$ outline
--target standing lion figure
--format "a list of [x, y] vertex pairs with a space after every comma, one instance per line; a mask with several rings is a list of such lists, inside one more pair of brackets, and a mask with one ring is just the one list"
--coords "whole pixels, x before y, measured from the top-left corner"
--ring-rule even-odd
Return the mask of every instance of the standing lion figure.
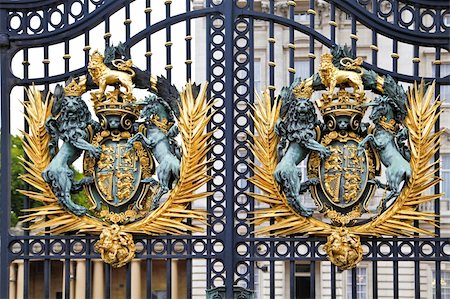
[[317, 184], [317, 179], [306, 180], [302, 183], [301, 173], [297, 166], [302, 161], [306, 158], [311, 151], [317, 151], [323, 160], [330, 155], [330, 150], [316, 141], [317, 138], [316, 127], [321, 125], [317, 117], [313, 104], [309, 99], [303, 98], [296, 98], [291, 91], [300, 83], [295, 80], [289, 88], [285, 88], [281, 91], [282, 105], [280, 113], [280, 118], [276, 125], [275, 131], [280, 137], [280, 141], [278, 145], [278, 155], [279, 161], [273, 174], [276, 180], [281, 186], [290, 205], [302, 215], [308, 217], [312, 215], [312, 210], [302, 207], [300, 195], [306, 191], [310, 185]]
[[347, 84], [354, 89], [354, 92], [361, 95], [364, 93], [364, 87], [362, 78], [363, 72], [359, 66], [362, 62], [361, 58], [353, 59], [346, 57], [341, 59], [340, 64], [347, 70], [342, 70], [337, 68], [333, 63], [333, 54], [326, 53], [321, 56], [321, 61], [319, 69], [319, 74], [323, 84], [328, 87], [329, 95], [331, 96], [336, 86]]
[[[46, 122], [45, 126], [51, 137], [49, 145], [50, 152], [52, 159], [47, 168], [43, 171], [42, 176], [46, 182], [50, 185], [53, 192], [58, 199], [59, 203], [66, 209], [79, 216], [83, 215], [87, 212], [86, 208], [73, 202], [71, 198], [71, 192], [77, 192], [81, 190], [84, 185], [94, 182], [92, 177], [86, 177], [78, 181], [74, 181], [74, 172], [70, 165], [81, 156], [84, 150], [90, 155], [94, 157], [100, 157], [101, 149], [89, 143], [89, 131], [94, 132], [100, 126], [92, 118], [87, 106], [80, 96], [70, 95], [65, 96], [62, 86], [57, 85], [54, 95], [55, 99], [52, 109], [52, 116]], [[58, 142], [60, 138], [63, 142], [62, 146], [58, 149]]]

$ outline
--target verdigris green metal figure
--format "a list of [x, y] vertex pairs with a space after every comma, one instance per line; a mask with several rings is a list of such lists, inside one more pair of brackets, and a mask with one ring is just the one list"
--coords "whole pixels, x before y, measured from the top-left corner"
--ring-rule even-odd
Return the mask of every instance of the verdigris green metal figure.
[[[45, 181], [50, 184], [53, 192], [62, 206], [76, 215], [81, 216], [87, 212], [87, 208], [73, 202], [71, 198], [71, 192], [77, 192], [81, 190], [84, 185], [92, 183], [93, 177], [86, 177], [78, 181], [74, 181], [74, 173], [72, 165], [81, 155], [85, 151], [92, 157], [99, 157], [102, 149], [94, 146], [88, 142], [90, 137], [89, 134], [98, 130], [99, 124], [93, 120], [86, 104], [79, 95], [65, 92], [62, 86], [57, 85], [54, 92], [54, 103], [52, 109], [52, 116], [46, 121], [46, 128], [51, 138], [49, 146], [52, 159], [47, 168], [43, 171], [42, 175]], [[64, 142], [58, 151], [57, 147], [59, 139]]]
[[300, 202], [300, 195], [306, 191], [310, 185], [316, 184], [320, 181], [316, 179], [302, 181], [302, 176], [300, 171], [297, 167], [308, 155], [312, 151], [317, 151], [322, 159], [329, 156], [330, 152], [327, 148], [316, 141], [317, 136], [316, 127], [324, 125], [318, 120], [313, 104], [309, 99], [303, 98], [297, 98], [293, 93], [293, 88], [300, 82], [294, 81], [290, 87], [286, 87], [282, 89], [281, 94], [282, 105], [279, 119], [276, 126], [276, 132], [280, 137], [280, 141], [278, 145], [278, 154], [279, 162], [273, 174], [276, 180], [281, 186], [290, 204], [303, 216], [308, 217], [312, 215], [312, 210], [305, 208]]
[[401, 128], [400, 126], [406, 113], [406, 111], [392, 99], [386, 96], [380, 96], [373, 99], [375, 100], [364, 105], [367, 106], [373, 106], [370, 118], [375, 125], [375, 130], [373, 134], [369, 134], [358, 144], [358, 155], [362, 154], [367, 143], [370, 143], [379, 153], [381, 161], [386, 168], [386, 172], [387, 184], [383, 184], [377, 180], [373, 180], [377, 185], [391, 191], [383, 200], [380, 207], [384, 209], [388, 201], [398, 196], [400, 192], [400, 186], [402, 182], [406, 183], [411, 176], [411, 167], [408, 161], [410, 159], [409, 150], [405, 144], [401, 142], [404, 138], [406, 128]]
[[[143, 106], [140, 116], [144, 121], [146, 132], [145, 136], [142, 132], [136, 133], [133, 137], [128, 140], [128, 147], [132, 148], [134, 142], [139, 141], [151, 152], [159, 164], [156, 169], [159, 184], [159, 192], [154, 196], [151, 208], [153, 210], [158, 208], [161, 197], [169, 191], [178, 180], [180, 175], [181, 157], [181, 152], [180, 147], [174, 138], [178, 135], [178, 128], [175, 122], [175, 117], [179, 115], [179, 98], [178, 93], [174, 87], [169, 85], [169, 87], [161, 90], [172, 91], [162, 94], [163, 98], [153, 93], [148, 96], [142, 101], [136, 103], [133, 105]], [[150, 178], [152, 184], [156, 186], [157, 182]], [[165, 80], [160, 80], [160, 82], [165, 82]]]

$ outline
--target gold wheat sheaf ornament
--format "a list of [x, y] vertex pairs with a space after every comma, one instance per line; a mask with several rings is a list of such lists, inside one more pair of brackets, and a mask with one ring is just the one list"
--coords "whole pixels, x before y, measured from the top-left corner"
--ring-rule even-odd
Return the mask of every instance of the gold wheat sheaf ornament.
[[[255, 128], [254, 141], [250, 146], [252, 152], [259, 163], [251, 163], [254, 174], [249, 180], [264, 193], [249, 193], [257, 200], [267, 204], [271, 207], [256, 211], [253, 221], [255, 225], [260, 227], [256, 234], [273, 236], [306, 235], [327, 236], [327, 243], [324, 248], [330, 260], [342, 270], [355, 267], [362, 259], [363, 253], [359, 236], [395, 236], [434, 235], [431, 230], [414, 226], [414, 221], [420, 221], [429, 224], [433, 227], [438, 225], [438, 216], [432, 212], [418, 211], [419, 205], [425, 203], [439, 199], [443, 194], [431, 194], [426, 192], [441, 182], [441, 178], [437, 176], [439, 161], [434, 161], [434, 157], [440, 146], [440, 140], [443, 130], [434, 132], [435, 125], [441, 113], [439, 99], [434, 100], [435, 86], [434, 82], [427, 89], [423, 83], [412, 86], [408, 93], [407, 115], [405, 123], [409, 130], [409, 142], [411, 153], [410, 163], [412, 174], [408, 182], [404, 186], [394, 203], [380, 214], [364, 224], [352, 226], [335, 226], [312, 217], [304, 217], [292, 208], [273, 175], [278, 162], [277, 157], [277, 146], [279, 138], [275, 131], [275, 126], [280, 114], [281, 103], [279, 97], [272, 102], [270, 96], [266, 91], [261, 97], [257, 96], [257, 103], [254, 108], [253, 119]], [[272, 219], [276, 219], [273, 224], [266, 224]]]
[[100, 252], [104, 261], [115, 267], [119, 267], [124, 265], [134, 258], [136, 249], [133, 239], [133, 234], [144, 234], [152, 236], [164, 234], [180, 235], [190, 232], [203, 232], [203, 227], [185, 221], [189, 219], [202, 223], [206, 223], [206, 211], [191, 209], [190, 204], [194, 201], [208, 196], [209, 192], [197, 192], [211, 179], [207, 174], [207, 166], [208, 162], [206, 156], [210, 148], [210, 139], [212, 132], [205, 133], [207, 125], [212, 117], [211, 109], [213, 104], [206, 101], [207, 83], [203, 85], [196, 99], [193, 94], [192, 84], [188, 83], [180, 94], [180, 114], [177, 120], [182, 142], [182, 153], [180, 176], [177, 185], [173, 188], [165, 202], [158, 208], [139, 220], [124, 225], [112, 224], [88, 215], [77, 216], [65, 210], [59, 203], [49, 184], [44, 181], [42, 173], [50, 163], [51, 159], [49, 148], [50, 137], [45, 128], [46, 121], [51, 115], [53, 99], [49, 94], [45, 101], [39, 90], [33, 86], [26, 90], [28, 100], [24, 102], [25, 116], [30, 128], [29, 133], [23, 132], [24, 140], [24, 152], [28, 159], [21, 159], [27, 173], [19, 177], [31, 186], [31, 190], [19, 190], [22, 194], [33, 200], [42, 203], [39, 207], [23, 210], [27, 214], [21, 218], [26, 222], [31, 222], [30, 229], [37, 231], [46, 229], [45, 233], [61, 234], [69, 232], [95, 234], [100, 235], [100, 239], [96, 244], [96, 250]]

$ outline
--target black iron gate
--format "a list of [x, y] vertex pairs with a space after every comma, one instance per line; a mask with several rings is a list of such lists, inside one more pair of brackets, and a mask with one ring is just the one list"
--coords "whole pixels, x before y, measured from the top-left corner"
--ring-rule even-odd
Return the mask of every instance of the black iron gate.
[[[210, 155], [215, 162], [210, 174], [214, 178], [207, 188], [215, 193], [204, 202], [209, 215], [205, 234], [185, 236], [138, 237], [138, 259], [145, 259], [146, 298], [152, 298], [152, 285], [157, 279], [151, 275], [155, 260], [164, 260], [167, 298], [171, 298], [172, 259], [186, 260], [186, 297], [193, 298], [193, 264], [197, 260], [205, 260], [202, 280], [206, 289], [225, 285], [227, 298], [231, 298], [235, 284], [254, 291], [264, 275], [268, 276], [267, 295], [273, 298], [281, 296], [276, 289], [277, 262], [284, 262], [286, 293], [293, 299], [296, 295], [296, 267], [305, 263], [310, 283], [299, 286], [312, 298], [318, 297], [319, 275], [326, 272], [329, 277], [329, 297], [336, 298], [337, 268], [327, 263], [328, 272], [318, 262], [327, 260], [321, 246], [326, 242], [323, 238], [299, 237], [282, 238], [254, 236], [254, 227], [249, 221], [252, 211], [259, 207], [246, 192], [255, 190], [246, 180], [251, 173], [249, 163], [253, 158], [247, 146], [247, 132], [253, 129], [249, 112], [255, 96], [255, 41], [255, 27], [263, 25], [266, 33], [265, 64], [268, 79], [258, 83], [269, 88], [272, 96], [277, 94], [276, 87], [281, 83], [277, 70], [284, 67], [286, 76], [291, 82], [295, 75], [296, 34], [301, 33], [307, 38], [301, 42], [307, 53], [310, 74], [315, 73], [317, 48], [343, 42], [337, 36], [341, 19], [345, 21], [351, 33], [349, 42], [356, 56], [358, 48], [358, 30], [364, 26], [371, 35], [371, 59], [363, 66], [383, 74], [389, 74], [397, 80], [408, 83], [420, 80], [424, 73], [421, 68], [421, 49], [426, 48], [433, 62], [434, 78], [437, 83], [437, 93], [450, 82], [448, 74], [441, 74], [441, 62], [450, 49], [450, 6], [448, 1], [401, 0], [270, 1], [238, 0], [174, 1], [152, 0], [129, 1], [97, 0], [20, 1], [4, 0], [0, 2], [1, 134], [1, 270], [0, 297], [7, 298], [10, 291], [10, 263], [23, 260], [23, 289], [25, 298], [35, 297], [29, 290], [31, 278], [44, 285], [44, 297], [50, 297], [52, 260], [63, 260], [64, 298], [70, 298], [70, 260], [85, 259], [86, 297], [92, 297], [93, 260], [99, 258], [92, 248], [97, 238], [89, 236], [29, 235], [27, 231], [21, 236], [9, 234], [11, 202], [11, 157], [11, 124], [20, 121], [11, 111], [12, 102], [18, 100], [10, 96], [14, 87], [36, 84], [48, 92], [53, 84], [85, 73], [93, 40], [104, 39], [105, 47], [110, 45], [113, 15], [120, 11], [125, 31], [122, 41], [131, 49], [142, 42], [145, 49], [145, 68], [153, 74], [155, 61], [165, 57], [165, 76], [171, 80], [175, 69], [184, 74], [186, 80], [200, 80], [194, 74], [194, 65], [200, 60], [210, 87], [210, 97], [216, 99], [218, 112], [209, 127], [216, 130], [213, 139], [214, 147]], [[434, 272], [432, 291], [434, 298], [442, 298], [441, 268], [450, 258], [450, 240], [441, 236], [441, 229], [436, 226], [434, 238], [371, 238], [363, 240], [366, 251], [364, 260], [371, 263], [371, 297], [377, 298], [387, 281], [380, 285], [379, 263], [391, 263], [390, 283], [392, 290], [391, 297], [400, 298], [399, 263], [412, 261], [414, 269], [412, 287], [414, 298], [421, 298], [424, 283], [421, 279], [421, 262], [431, 262]], [[287, 31], [289, 41], [282, 45], [290, 59], [287, 66], [277, 65], [277, 27]], [[78, 43], [84, 43], [83, 66], [75, 70], [72, 65], [73, 40], [78, 37]], [[63, 48], [60, 73], [50, 73], [50, 65], [53, 61], [52, 47], [59, 43]], [[412, 53], [408, 72], [399, 72], [399, 57], [406, 44]], [[134, 2], [140, 3], [140, 17], [145, 18], [145, 27], [132, 35], [132, 24], [135, 18]], [[112, 269], [104, 265], [104, 295], [111, 297]], [[380, 67], [378, 53], [381, 47], [390, 47], [391, 57], [382, 57], [389, 67]], [[131, 266], [126, 267], [125, 296], [131, 296]], [[158, 47], [153, 36], [159, 32], [163, 33], [164, 52], [153, 51]], [[43, 262], [42, 275], [37, 275], [29, 265], [38, 259]], [[201, 36], [194, 35], [193, 24], [203, 19], [204, 28]], [[154, 22], [152, 11], [158, 6], [163, 7], [164, 17]], [[318, 17], [325, 18], [328, 30], [317, 31]], [[173, 65], [175, 55], [184, 55], [184, 67]], [[42, 68], [31, 76], [29, 63], [42, 64]], [[184, 43], [185, 53], [173, 52], [174, 45]], [[355, 269], [351, 271], [351, 285], [357, 286], [357, 273]], [[437, 199], [431, 209], [440, 215], [440, 203]], [[201, 46], [206, 57], [194, 54]], [[355, 299], [358, 294], [355, 286], [349, 294]], [[24, 197], [24, 209], [30, 207], [30, 201]], [[36, 48], [40, 49], [40, 58], [31, 53]], [[103, 37], [91, 32], [99, 27]], [[182, 23], [175, 34], [173, 27]], [[177, 12], [182, 5], [182, 12], [174, 14], [175, 5]], [[435, 129], [440, 130], [439, 120]], [[433, 191], [440, 193], [439, 186]]]

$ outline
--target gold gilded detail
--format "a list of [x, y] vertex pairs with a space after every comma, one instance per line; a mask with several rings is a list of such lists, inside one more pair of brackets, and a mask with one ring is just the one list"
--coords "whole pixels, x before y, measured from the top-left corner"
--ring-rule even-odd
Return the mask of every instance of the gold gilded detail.
[[324, 215], [332, 220], [333, 222], [338, 224], [344, 226], [348, 224], [355, 219], [361, 216], [361, 212], [360, 208], [357, 206], [349, 212], [345, 214], [339, 213], [338, 211], [331, 209], [326, 208]]
[[133, 210], [127, 210], [124, 212], [118, 213], [110, 212], [107, 210], [102, 210], [99, 214], [100, 217], [105, 220], [111, 222], [115, 224], [120, 223], [127, 223], [131, 221], [135, 221], [140, 216], [137, 211]]
[[112, 62], [114, 66], [118, 68], [118, 70], [112, 70], [104, 64], [104, 58], [102, 54], [96, 50], [91, 56], [88, 66], [88, 70], [93, 79], [94, 83], [98, 85], [99, 89], [98, 94], [100, 95], [104, 94], [107, 85], [112, 85], [119, 84], [126, 89], [126, 94], [131, 95], [133, 87], [132, 79], [135, 75], [135, 72], [131, 69], [132, 63], [131, 59], [127, 60], [126, 62], [120, 59], [117, 59]]
[[86, 87], [85, 82], [80, 82], [80, 84], [79, 84], [74, 80], [72, 80], [64, 89], [64, 95], [67, 96], [80, 96], [84, 93], [86, 92]]
[[347, 84], [354, 89], [354, 93], [356, 93], [363, 97], [364, 93], [364, 89], [362, 80], [362, 76], [363, 72], [360, 66], [362, 63], [362, 59], [358, 58], [354, 59], [346, 58], [341, 59], [340, 64], [347, 70], [341, 70], [335, 67], [332, 62], [333, 57], [330, 53], [322, 54], [319, 69], [319, 74], [323, 84], [328, 88], [328, 94], [330, 98], [334, 92], [335, 87], [343, 84]]
[[122, 267], [133, 259], [135, 255], [136, 247], [133, 240], [132, 235], [121, 230], [121, 226], [114, 224], [110, 227], [104, 228], [101, 233], [99, 241], [96, 242], [95, 247], [96, 251], [100, 253], [103, 260], [110, 265], [115, 268]]
[[360, 240], [360, 237], [354, 234], [350, 233], [347, 229], [343, 228], [339, 228], [338, 230], [333, 232], [327, 238], [327, 242], [324, 247], [324, 249], [328, 256], [329, 260], [341, 270], [345, 270], [353, 268], [362, 260], [363, 255], [363, 251]]

